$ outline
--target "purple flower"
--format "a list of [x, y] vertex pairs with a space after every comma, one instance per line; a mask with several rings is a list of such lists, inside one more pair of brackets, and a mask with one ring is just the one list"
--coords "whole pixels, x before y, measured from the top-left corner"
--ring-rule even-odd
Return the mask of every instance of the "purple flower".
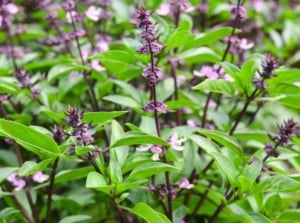
[[263, 78], [268, 79], [274, 76], [274, 71], [277, 67], [278, 69], [279, 63], [278, 58], [273, 56], [269, 54], [267, 54], [265, 59], [262, 65], [262, 72], [260, 74]]
[[242, 6], [236, 7], [238, 6], [234, 5], [229, 7], [231, 8], [229, 9], [232, 16], [232, 19], [234, 19], [238, 17], [242, 20], [246, 19], [247, 17], [246, 12], [247, 14], [246, 9], [246, 8]]
[[32, 176], [33, 181], [37, 182], [38, 183], [42, 183], [48, 180], [49, 176], [45, 174], [44, 174], [40, 171], [36, 173]]
[[36, 89], [32, 89], [31, 92], [30, 97], [34, 99], [37, 99], [40, 94], [42, 90], [41, 88], [34, 88]]
[[52, 130], [53, 138], [59, 145], [63, 143], [64, 139], [65, 132], [64, 131], [63, 127], [57, 125], [56, 124]]
[[[150, 52], [155, 53], [160, 53], [164, 47], [163, 46], [163, 45], [156, 43], [158, 42], [153, 41], [149, 43], [151, 44], [149, 48], [149, 46], [148, 42], [146, 42], [141, 46], [139, 47], [137, 51], [142, 54], [149, 54]], [[150, 47], [152, 47], [151, 48], [150, 50]]]
[[190, 189], [194, 187], [194, 185], [192, 184], [190, 184], [189, 180], [186, 178], [184, 178], [178, 183], [178, 187], [182, 189]]
[[15, 188], [16, 191], [18, 191], [22, 189], [26, 186], [26, 181], [19, 176], [17, 172], [13, 172], [15, 173], [10, 174], [7, 179], [8, 181], [12, 183]]
[[151, 112], [158, 111], [156, 112], [166, 113], [167, 111], [166, 105], [162, 102], [158, 101], [157, 100], [155, 104], [153, 100], [151, 100], [148, 104], [143, 107], [143, 110], [146, 112]]
[[159, 78], [160, 79], [162, 77], [162, 73], [161, 69], [160, 69], [156, 67], [155, 66], [153, 71], [152, 72], [152, 67], [148, 67], [144, 69], [142, 75], [144, 77], [149, 80], [148, 81], [149, 86], [151, 86], [155, 85]]
[[75, 128], [80, 125], [81, 125], [82, 121], [81, 123], [82, 116], [83, 118], [83, 113], [79, 113], [78, 109], [76, 108], [72, 108], [74, 107], [69, 106], [67, 110], [66, 114], [68, 118], [66, 121], [71, 127]]
[[21, 69], [17, 69], [15, 72], [15, 76], [18, 81], [21, 85], [22, 88], [27, 88], [31, 87], [32, 83], [31, 85], [29, 73], [26, 73], [25, 70]]
[[91, 155], [94, 159], [99, 156], [102, 151], [103, 150], [99, 147], [95, 149], [91, 152]]
[[75, 8], [75, 3], [76, 5], [75, 1], [71, 0], [69, 0], [65, 1], [62, 5], [63, 9], [67, 11], [70, 11]]

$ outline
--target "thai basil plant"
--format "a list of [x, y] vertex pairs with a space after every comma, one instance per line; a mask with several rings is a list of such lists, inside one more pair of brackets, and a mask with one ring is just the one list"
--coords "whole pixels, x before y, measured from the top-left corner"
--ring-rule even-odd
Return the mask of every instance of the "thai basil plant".
[[0, 223], [26, 222], [31, 223], [114, 222], [135, 223], [139, 222], [160, 223], [239, 223], [300, 223], [300, 55], [300, 5], [298, 1], [222, 0], [154, 0], [150, 1], [112, 0], [53, 1], [49, 0], [0, 0], [0, 219]]

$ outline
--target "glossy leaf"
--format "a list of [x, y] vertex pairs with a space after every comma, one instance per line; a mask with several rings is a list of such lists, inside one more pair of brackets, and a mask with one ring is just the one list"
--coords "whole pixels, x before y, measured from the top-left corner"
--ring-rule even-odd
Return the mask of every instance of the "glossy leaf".
[[300, 188], [300, 182], [297, 181], [290, 177], [282, 175], [274, 175], [276, 176], [272, 176], [268, 177], [261, 181], [255, 189], [255, 191], [260, 192], [258, 191], [271, 192], [285, 192], [299, 190]]
[[45, 157], [55, 157], [61, 155], [60, 149], [56, 143], [51, 137], [24, 125], [11, 121], [0, 119], [0, 135], [10, 138], [14, 140], [21, 145], [26, 149], [40, 156]]
[[133, 209], [129, 209], [129, 211], [133, 213], [146, 221], [146, 222], [151, 223], [171, 223], [171, 222], [166, 216], [159, 212], [155, 210], [151, 207], [148, 205], [144, 203], [138, 203]]
[[148, 135], [139, 135], [135, 136], [130, 136], [124, 137], [118, 140], [112, 145], [111, 144], [111, 148], [120, 146], [129, 145], [135, 145], [148, 144], [161, 145], [165, 146], [169, 146], [169, 144], [164, 140], [156, 136]]
[[287, 223], [292, 223], [290, 222], [296, 223], [300, 222], [300, 210], [298, 209], [289, 209], [291, 210], [286, 210], [282, 213], [279, 215], [278, 220], [280, 220], [280, 222]]
[[33, 174], [39, 171], [41, 171], [45, 170], [48, 166], [53, 160], [54, 159], [46, 159], [39, 163], [38, 163], [31, 161], [26, 161], [21, 167], [18, 173], [19, 173], [19, 176], [28, 176]]
[[89, 221], [91, 218], [91, 216], [85, 215], [73, 215], [71, 216], [65, 217], [58, 222], [61, 223], [74, 223], [79, 222], [77, 223], [82, 222], [89, 222]]
[[209, 91], [215, 93], [220, 93], [230, 95], [234, 95], [235, 93], [236, 88], [234, 83], [221, 79], [215, 79], [217, 80], [211, 79], [207, 79], [202, 82], [194, 87], [192, 89], [204, 91]]
[[176, 171], [180, 170], [178, 168], [171, 165], [159, 162], [148, 162], [150, 163], [146, 163], [139, 166], [134, 169], [133, 170], [128, 177], [127, 180], [136, 179], [142, 179], [159, 173], [172, 171]]
[[103, 97], [104, 100], [112, 102], [126, 107], [135, 108], [139, 108], [143, 106], [141, 105], [139, 105], [136, 101], [129, 97], [120, 95], [111, 95]]
[[237, 155], [241, 155], [241, 147], [236, 141], [234, 138], [223, 132], [215, 130], [211, 130], [201, 129], [200, 128], [199, 133], [204, 135], [214, 140], [224, 146], [236, 153]]
[[91, 123], [99, 125], [102, 125], [126, 113], [128, 112], [126, 111], [111, 111], [109, 112], [88, 112], [84, 113], [83, 120], [84, 122], [88, 123], [92, 122]]
[[51, 82], [52, 82], [60, 78], [61, 77], [66, 74], [69, 74], [74, 71], [81, 71], [88, 70], [88, 68], [81, 65], [65, 64], [59, 64], [57, 65], [52, 67], [49, 72], [47, 78], [48, 81]]

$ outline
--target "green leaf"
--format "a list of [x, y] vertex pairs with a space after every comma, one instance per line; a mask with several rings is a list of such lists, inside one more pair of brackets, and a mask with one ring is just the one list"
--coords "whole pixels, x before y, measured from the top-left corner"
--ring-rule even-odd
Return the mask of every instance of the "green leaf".
[[[135, 65], [136, 63], [137, 58], [134, 56], [134, 52], [127, 52], [126, 49], [124, 50], [109, 50], [93, 56], [89, 57], [91, 59], [100, 59], [101, 63], [110, 73], [118, 75], [120, 77], [122, 76], [126, 78], [124, 75], [124, 72], [139, 68], [140, 71], [142, 69]], [[125, 78], [120, 78], [123, 79]]]
[[96, 172], [90, 172], [87, 177], [86, 184], [86, 188], [92, 188], [107, 187], [107, 184], [105, 179], [100, 173]]
[[87, 153], [92, 151], [96, 149], [95, 148], [93, 145], [89, 145], [87, 146], [76, 146], [75, 149], [75, 154], [79, 156], [84, 155], [82, 154], [87, 154]]
[[244, 91], [245, 92], [249, 95], [251, 92], [252, 81], [255, 74], [258, 70], [259, 70], [260, 66], [259, 62], [255, 59], [251, 58], [251, 59], [246, 61], [242, 66], [241, 71], [239, 75], [240, 79], [241, 87]]
[[253, 223], [272, 223], [272, 221], [265, 216], [259, 213], [249, 213], [249, 215], [253, 221]]
[[190, 32], [189, 30], [183, 30], [177, 29], [169, 38], [166, 45], [168, 45], [167, 46], [166, 50], [170, 50], [175, 48], [183, 46], [191, 41], [193, 41], [194, 37]]
[[275, 76], [268, 80], [267, 84], [271, 87], [275, 86], [274, 87], [278, 84], [287, 83], [292, 83], [296, 81], [299, 81], [300, 79], [299, 77], [300, 69], [279, 69], [275, 70]]
[[17, 81], [13, 78], [9, 77], [0, 77], [0, 91], [3, 95], [5, 93], [15, 95], [20, 91], [20, 87], [15, 83]]
[[151, 208], [151, 207], [144, 203], [138, 203], [133, 209], [129, 209], [127, 210], [133, 213], [143, 219], [148, 223], [171, 223], [171, 222], [166, 216], [159, 212]]
[[281, 175], [277, 175], [273, 176], [270, 176], [262, 180], [257, 186], [254, 190], [254, 191], [258, 192], [262, 191], [263, 192], [285, 192], [299, 190], [300, 188], [300, 183], [292, 178], [287, 176]]
[[115, 118], [120, 116], [128, 112], [129, 111], [112, 111], [108, 112], [88, 112], [84, 113], [83, 120], [84, 122], [88, 123], [92, 122], [93, 124], [102, 125], [114, 119]]
[[189, 100], [177, 100], [175, 101], [168, 101], [165, 103], [168, 109], [172, 110], [174, 109], [178, 109], [186, 107], [192, 108], [194, 107], [198, 107], [199, 105]]
[[24, 176], [28, 176], [33, 174], [39, 171], [41, 171], [45, 170], [48, 166], [53, 160], [54, 159], [46, 159], [39, 163], [34, 162], [32, 161], [28, 161], [24, 162], [19, 171], [19, 176], [23, 177]]
[[260, 175], [261, 171], [262, 171], [263, 163], [261, 160], [256, 160], [249, 165], [243, 170], [243, 174], [242, 175], [246, 177], [246, 178], [250, 180], [250, 182], [254, 183], [259, 175]]
[[120, 95], [111, 95], [103, 97], [104, 100], [112, 102], [126, 107], [135, 108], [139, 108], [142, 106], [140, 105], [136, 102], [136, 101], [129, 97]]
[[31, 128], [15, 122], [2, 119], [0, 119], [0, 135], [10, 138], [14, 140], [21, 145], [26, 149], [42, 157], [56, 157], [61, 155], [60, 149], [56, 143], [51, 137]]
[[91, 220], [91, 216], [85, 215], [74, 215], [66, 217], [65, 217], [58, 222], [61, 223], [69, 223], [82, 222], [86, 221]]
[[193, 135], [188, 135], [187, 138], [191, 139], [193, 141], [202, 149], [207, 153], [211, 155], [214, 153], [218, 152], [217, 147], [213, 142], [208, 139], [201, 136], [192, 134]]
[[0, 211], [0, 219], [4, 220], [2, 221], [5, 222], [5, 218], [9, 218], [7, 217], [11, 216], [15, 217], [19, 212], [20, 214], [20, 210], [15, 209], [11, 207], [7, 207], [9, 208], [5, 208]]
[[95, 169], [92, 168], [94, 167], [89, 166], [87, 167], [77, 168], [66, 170], [64, 170], [58, 173], [55, 177], [55, 183], [66, 182], [80, 179], [85, 178], [88, 174], [90, 172]]
[[123, 81], [115, 80], [111, 81], [120, 87], [126, 92], [129, 94], [130, 94], [131, 98], [132, 98], [140, 104], [143, 104], [144, 102], [143, 97], [140, 90], [139, 92], [136, 87], [134, 87], [131, 85]]
[[295, 223], [300, 222], [300, 210], [298, 209], [289, 209], [291, 210], [286, 210], [282, 213], [279, 215], [278, 220], [280, 220], [280, 222], [293, 223]]
[[230, 35], [232, 31], [232, 28], [230, 27], [224, 27], [214, 30], [213, 30], [197, 35], [194, 41], [189, 43], [187, 46], [187, 48], [192, 48], [205, 45], [222, 39], [225, 37]]
[[174, 171], [178, 171], [179, 170], [178, 168], [168, 164], [157, 162], [149, 162], [139, 166], [134, 169], [133, 170], [128, 177], [127, 180], [136, 179], [141, 179], [146, 178], [153, 175], [164, 172]]
[[274, 194], [269, 197], [268, 198], [265, 203], [264, 206], [265, 211], [270, 214], [276, 214], [274, 213], [278, 212], [282, 210], [282, 200], [279, 194], [277, 193]]
[[119, 163], [113, 158], [111, 158], [109, 164], [109, 171], [112, 184], [117, 184], [121, 182], [122, 182], [123, 179], [122, 174], [121, 167]]
[[135, 145], [148, 144], [161, 145], [165, 146], [169, 146], [169, 144], [164, 140], [156, 136], [148, 135], [139, 135], [135, 136], [130, 136], [124, 137], [118, 140], [112, 145], [111, 144], [111, 148], [120, 146], [129, 145]]
[[148, 182], [148, 179], [128, 180], [127, 178], [126, 180], [118, 184], [117, 185], [115, 191], [116, 189], [116, 195], [123, 193], [125, 191], [135, 188], [140, 185], [144, 184]]
[[67, 64], [59, 64], [57, 65], [52, 67], [49, 72], [47, 78], [48, 82], [50, 82], [50, 83], [58, 79], [62, 76], [66, 74], [68, 74], [74, 71], [79, 71], [88, 70], [90, 69], [86, 67], [81, 65]]
[[243, 84], [243, 82], [240, 74], [241, 72], [241, 70], [235, 65], [231, 63], [227, 62], [221, 62], [220, 65], [224, 68], [225, 72], [231, 76], [233, 78], [239, 92], [244, 93]]
[[[120, 168], [124, 164], [128, 155], [129, 150], [128, 146], [119, 146], [121, 147], [116, 147], [111, 149], [110, 152], [111, 152], [111, 156], [110, 160], [118, 163]], [[124, 138], [124, 131], [121, 125], [116, 121], [112, 121], [111, 128], [111, 138], [110, 143], [111, 145], [115, 143], [118, 140]], [[121, 171], [118, 167], [118, 171], [120, 171], [121, 173]]]
[[215, 63], [220, 61], [221, 60], [221, 56], [217, 54], [214, 51], [207, 47], [198, 47], [200, 48], [186, 50], [176, 56], [175, 59], [180, 60], [184, 60], [185, 62], [190, 64], [191, 63]]
[[241, 157], [241, 153], [242, 155], [241, 147], [236, 141], [234, 138], [223, 132], [215, 130], [211, 130], [201, 129], [200, 128], [199, 133], [204, 135], [214, 140], [224, 146], [231, 150]]
[[235, 91], [236, 88], [234, 83], [223, 79], [217, 79], [215, 80], [211, 79], [207, 79], [205, 80], [199, 84], [193, 87], [193, 89], [197, 90], [208, 91], [215, 93], [219, 93], [226, 94], [231, 96], [234, 95]]
[[236, 178], [238, 174], [238, 170], [235, 167], [232, 161], [233, 160], [231, 160], [225, 156], [219, 153], [212, 153], [212, 155], [218, 166], [218, 167], [222, 172], [228, 179], [231, 185], [235, 186], [236, 184], [237, 179]]

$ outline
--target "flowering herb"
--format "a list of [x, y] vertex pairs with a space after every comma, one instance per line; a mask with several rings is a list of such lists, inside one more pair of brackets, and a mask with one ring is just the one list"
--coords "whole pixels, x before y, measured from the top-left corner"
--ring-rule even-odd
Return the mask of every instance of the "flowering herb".
[[257, 0], [241, 1], [203, 0], [199, 1], [177, 0], [153, 1], [87, 0], [78, 1], [70, 0], [63, 1], [35, 0], [26, 1], [0, 0], [0, 211], [1, 222], [49, 223], [54, 222], [125, 222], [175, 223], [260, 222], [299, 222], [299, 149], [300, 73], [298, 48], [300, 48], [299, 13], [300, 2], [296, 1], [267, 1]]

